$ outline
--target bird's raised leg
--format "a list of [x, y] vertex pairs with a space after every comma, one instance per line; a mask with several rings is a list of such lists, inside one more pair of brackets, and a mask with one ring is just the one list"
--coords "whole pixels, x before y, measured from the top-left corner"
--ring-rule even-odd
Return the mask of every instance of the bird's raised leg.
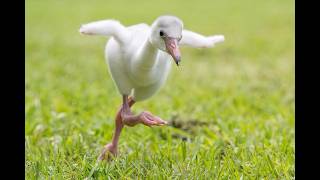
[[115, 123], [116, 125], [114, 135], [113, 134], [112, 142], [106, 145], [105, 146], [98, 159], [103, 160], [107, 158], [109, 160], [112, 156], [116, 156], [118, 152], [117, 149], [119, 139], [122, 128], [126, 125], [131, 127], [141, 123], [147, 126], [155, 126], [155, 125], [159, 126], [167, 124], [167, 122], [158, 117], [153, 115], [149, 112], [145, 111], [141, 113], [138, 115], [133, 115], [130, 109], [130, 108], [135, 102], [132, 98], [127, 96], [128, 95], [124, 95], [123, 98], [123, 103], [121, 107], [118, 111], [115, 119]]
[[167, 122], [158, 117], [153, 115], [149, 112], [148, 111], [144, 111], [137, 115], [133, 115], [130, 109], [130, 104], [126, 97], [122, 99], [124, 100], [123, 107], [121, 112], [121, 116], [123, 124], [124, 124], [131, 127], [136, 125], [140, 123], [150, 127], [151, 126], [161, 126], [167, 124]]

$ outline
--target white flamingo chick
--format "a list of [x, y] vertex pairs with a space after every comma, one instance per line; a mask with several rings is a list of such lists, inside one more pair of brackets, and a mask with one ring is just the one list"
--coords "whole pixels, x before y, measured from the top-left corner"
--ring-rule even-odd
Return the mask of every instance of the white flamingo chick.
[[126, 27], [119, 22], [114, 20], [105, 20], [89, 23], [81, 26], [80, 33], [86, 35], [98, 35], [111, 37], [106, 46], [105, 51], [106, 59], [109, 67], [109, 71], [119, 92], [122, 96], [123, 102], [121, 107], [117, 113], [115, 123], [116, 123], [115, 132], [111, 143], [107, 144], [99, 157], [100, 160], [103, 160], [109, 152], [113, 155], [117, 155], [117, 147], [120, 134], [124, 125], [133, 126], [140, 123], [149, 126], [159, 126], [167, 124], [167, 122], [145, 110], [137, 115], [132, 114], [130, 108], [135, 103], [147, 99], [156, 93], [165, 82], [169, 73], [171, 66], [171, 56], [176, 64], [179, 65], [181, 57], [179, 46], [183, 45], [198, 48], [205, 48], [212, 47], [217, 43], [224, 41], [224, 36], [220, 35], [210, 36], [206, 37], [191, 31], [183, 29], [183, 22], [178, 18], [174, 16], [160, 16], [150, 26], [144, 23]]

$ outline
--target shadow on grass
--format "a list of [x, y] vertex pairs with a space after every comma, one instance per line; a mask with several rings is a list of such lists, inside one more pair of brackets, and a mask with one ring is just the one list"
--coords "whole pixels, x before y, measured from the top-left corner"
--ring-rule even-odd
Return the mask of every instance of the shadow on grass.
[[[186, 120], [182, 119], [177, 116], [173, 116], [168, 122], [168, 125], [176, 130], [171, 135], [172, 138], [176, 139], [180, 139], [183, 141], [191, 141], [195, 138], [194, 137], [200, 134], [203, 134], [204, 129], [215, 129], [214, 126], [218, 126], [213, 122], [203, 121], [196, 119], [192, 119]], [[220, 130], [213, 130], [213, 133], [218, 136], [222, 137]], [[162, 138], [166, 140], [167, 136], [164, 134], [160, 134], [161, 138]]]

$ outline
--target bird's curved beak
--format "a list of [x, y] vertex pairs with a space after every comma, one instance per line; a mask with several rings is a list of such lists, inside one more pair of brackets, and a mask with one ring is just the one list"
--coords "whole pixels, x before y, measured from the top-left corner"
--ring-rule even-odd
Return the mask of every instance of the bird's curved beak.
[[166, 47], [167, 52], [172, 56], [174, 60], [177, 65], [178, 67], [181, 60], [181, 56], [178, 44], [178, 40], [176, 38], [166, 37], [164, 39]]

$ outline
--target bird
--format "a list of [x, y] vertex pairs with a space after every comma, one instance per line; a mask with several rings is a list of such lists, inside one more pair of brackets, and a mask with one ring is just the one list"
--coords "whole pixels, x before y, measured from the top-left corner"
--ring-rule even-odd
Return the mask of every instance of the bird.
[[184, 29], [183, 21], [178, 17], [171, 15], [161, 15], [154, 20], [151, 25], [145, 23], [141, 23], [129, 26], [122, 25], [120, 21], [113, 19], [99, 20], [80, 25], [79, 33], [83, 35], [100, 36], [110, 37], [105, 46], [105, 57], [109, 72], [118, 91], [122, 97], [122, 103], [115, 117], [115, 129], [112, 137], [112, 141], [104, 146], [98, 158], [100, 160], [109, 159], [118, 155], [118, 143], [121, 131], [125, 126], [132, 127], [138, 124], [142, 124], [148, 126], [162, 126], [168, 124], [168, 122], [148, 111], [144, 111], [136, 115], [132, 113], [131, 108], [135, 103], [148, 99], [158, 92], [165, 83], [171, 68], [173, 61], [178, 67], [181, 62], [181, 57], [180, 46], [187, 46], [195, 48], [208, 48], [213, 47], [218, 43], [225, 41], [224, 35], [220, 35], [205, 36], [190, 30]]

